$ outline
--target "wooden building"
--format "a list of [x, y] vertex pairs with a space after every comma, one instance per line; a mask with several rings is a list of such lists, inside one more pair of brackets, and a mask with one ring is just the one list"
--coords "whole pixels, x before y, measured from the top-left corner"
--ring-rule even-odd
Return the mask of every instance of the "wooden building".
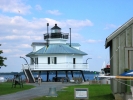
[[[110, 74], [116, 76], [114, 75], [119, 75], [125, 71], [125, 69], [133, 69], [133, 18], [132, 18], [129, 20], [115, 31], [110, 35], [106, 38], [105, 47], [106, 48], [110, 47], [109, 48], [110, 52]], [[112, 79], [111, 84], [111, 88], [113, 93], [126, 93], [127, 91], [127, 86], [117, 81]], [[125, 82], [125, 83], [128, 81], [124, 81], [120, 80], [121, 82]], [[133, 85], [132, 83], [129, 84], [132, 84]]]

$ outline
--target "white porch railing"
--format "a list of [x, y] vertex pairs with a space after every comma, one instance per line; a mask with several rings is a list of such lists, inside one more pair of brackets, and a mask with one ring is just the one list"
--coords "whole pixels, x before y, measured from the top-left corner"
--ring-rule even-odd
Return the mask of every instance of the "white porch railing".
[[[31, 70], [89, 70], [89, 68], [88, 64], [37, 64], [33, 65], [29, 65]], [[27, 69], [28, 67], [28, 65], [24, 65], [23, 68]]]

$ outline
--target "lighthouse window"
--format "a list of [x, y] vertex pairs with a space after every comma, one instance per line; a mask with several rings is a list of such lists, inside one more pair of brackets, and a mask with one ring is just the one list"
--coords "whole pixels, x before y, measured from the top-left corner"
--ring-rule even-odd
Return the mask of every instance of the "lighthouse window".
[[54, 63], [57, 64], [57, 63], [56, 59], [58, 58], [54, 57]]
[[54, 57], [51, 57], [51, 64], [54, 64]]
[[57, 59], [58, 58], [54, 57], [48, 57], [48, 64], [56, 64], [57, 62], [56, 58]]
[[73, 64], [77, 63], [76, 62], [76, 58], [73, 58]]
[[50, 32], [55, 33], [59, 33], [60, 31], [60, 29], [54, 29]]
[[50, 57], [48, 57], [48, 64], [50, 64]]
[[35, 64], [38, 64], [38, 58], [35, 58]]

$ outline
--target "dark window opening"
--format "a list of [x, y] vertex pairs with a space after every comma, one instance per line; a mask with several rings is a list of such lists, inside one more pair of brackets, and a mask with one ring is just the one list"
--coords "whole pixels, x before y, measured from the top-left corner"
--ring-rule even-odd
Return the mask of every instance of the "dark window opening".
[[50, 64], [50, 57], [48, 57], [48, 64]]
[[76, 58], [73, 58], [73, 64], [77, 63], [76, 62]]
[[35, 58], [35, 64], [38, 64], [38, 58]]

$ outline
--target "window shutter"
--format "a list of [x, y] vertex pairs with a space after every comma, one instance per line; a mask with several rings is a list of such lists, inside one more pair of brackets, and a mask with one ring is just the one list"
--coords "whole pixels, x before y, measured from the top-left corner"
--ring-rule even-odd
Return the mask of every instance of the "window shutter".
[[58, 58], [54, 57], [54, 64], [57, 64], [57, 59]]
[[36, 63], [36, 57], [35, 59], [35, 65]]
[[50, 64], [50, 57], [48, 57], [48, 64]]
[[37, 62], [36, 62], [38, 65], [38, 58], [36, 58]]
[[35, 64], [38, 64], [38, 58], [35, 58]]

